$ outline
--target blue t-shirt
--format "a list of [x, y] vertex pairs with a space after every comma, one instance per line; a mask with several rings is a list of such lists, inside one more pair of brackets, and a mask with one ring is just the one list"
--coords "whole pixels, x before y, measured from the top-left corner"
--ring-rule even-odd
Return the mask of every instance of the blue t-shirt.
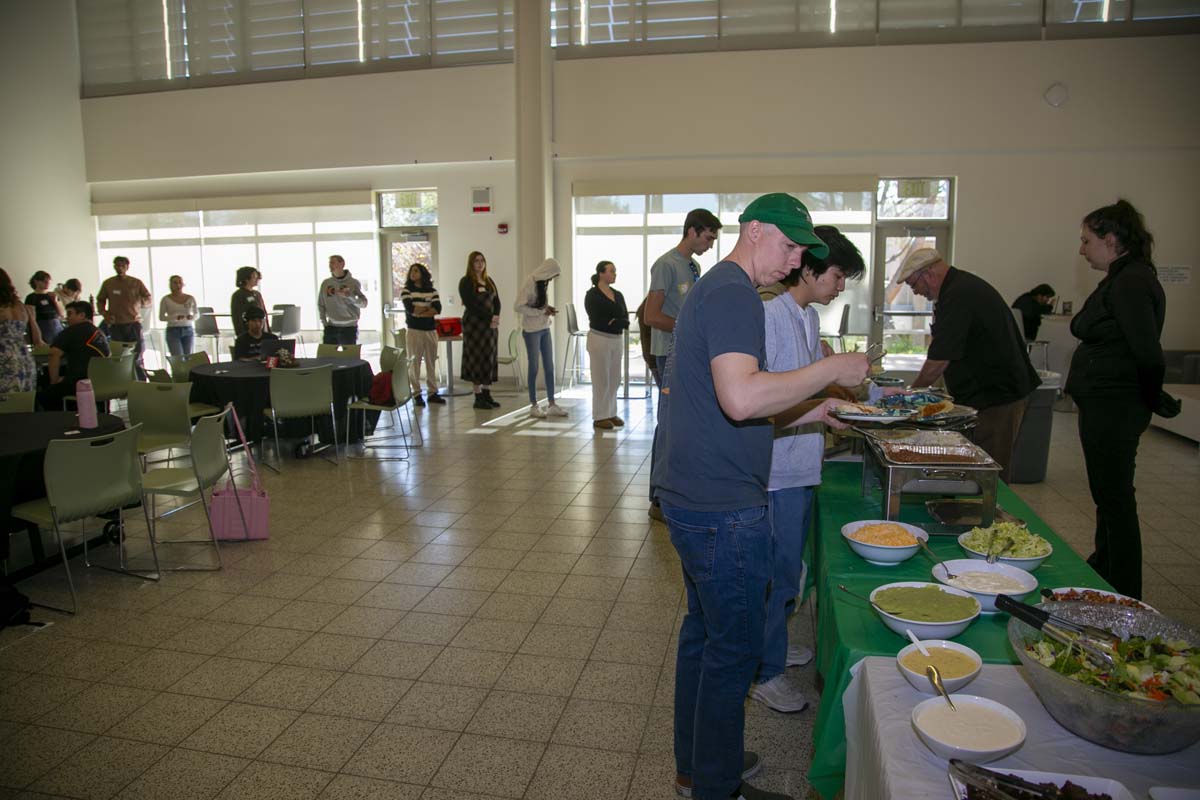
[[703, 276], [688, 293], [676, 320], [675, 341], [667, 384], [669, 392], [663, 437], [665, 469], [657, 490], [662, 503], [699, 511], [731, 510], [766, 505], [774, 427], [767, 418], [736, 422], [725, 416], [717, 400], [711, 367], [711, 359], [726, 353], [742, 353], [755, 357], [761, 370], [766, 368], [764, 307], [751, 280], [737, 264], [724, 260]]

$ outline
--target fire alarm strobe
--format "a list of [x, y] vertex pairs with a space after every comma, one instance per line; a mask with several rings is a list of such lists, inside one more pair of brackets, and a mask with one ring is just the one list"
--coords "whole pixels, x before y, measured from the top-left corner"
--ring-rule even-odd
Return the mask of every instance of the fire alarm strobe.
[[507, 234], [509, 230], [509, 225], [506, 223], [499, 223], [497, 226], [497, 230], [498, 234]]
[[489, 214], [493, 211], [492, 204], [492, 191], [491, 187], [473, 187], [471, 191], [472, 197], [472, 209], [473, 213], [482, 214]]

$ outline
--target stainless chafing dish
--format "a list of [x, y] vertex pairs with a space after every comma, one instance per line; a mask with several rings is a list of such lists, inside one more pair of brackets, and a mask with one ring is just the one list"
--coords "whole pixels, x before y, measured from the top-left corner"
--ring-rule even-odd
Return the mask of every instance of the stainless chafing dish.
[[998, 478], [1001, 468], [986, 452], [957, 432], [942, 430], [859, 430], [865, 440], [861, 493], [865, 497], [877, 487], [882, 491], [884, 519], [893, 520], [899, 517], [901, 498], [903, 494], [980, 496], [980, 524], [986, 526], [994, 522]]

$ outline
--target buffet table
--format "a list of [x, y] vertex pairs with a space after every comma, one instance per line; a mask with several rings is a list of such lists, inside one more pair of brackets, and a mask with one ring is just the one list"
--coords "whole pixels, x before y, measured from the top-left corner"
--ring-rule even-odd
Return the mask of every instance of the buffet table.
[[[872, 800], [920, 798], [951, 800], [955, 797], [947, 777], [947, 762], [934, 755], [918, 738], [910, 723], [913, 706], [931, 696], [914, 690], [899, 673], [893, 658], [869, 657], [858, 663], [841, 704], [845, 712], [847, 740], [845, 800]], [[1151, 786], [1200, 788], [1200, 743], [1176, 754], [1151, 756], [1118, 752], [1081, 739], [1062, 727], [1048, 714], [1022, 676], [1022, 667], [987, 663], [978, 677], [960, 692], [997, 700], [1017, 713], [1027, 725], [1026, 743], [1014, 753], [984, 766], [998, 770], [1030, 770], [1107, 778], [1124, 784], [1137, 800], [1145, 800]]]
[[[823, 682], [822, 700], [814, 728], [814, 757], [807, 779], [824, 798], [832, 798], [842, 786], [846, 772], [846, 729], [841, 700], [851, 680], [851, 668], [866, 656], [893, 656], [908, 642], [886, 628], [868, 604], [837, 589], [840, 583], [864, 597], [881, 584], [899, 581], [931, 581], [932, 561], [921, 551], [907, 561], [891, 567], [871, 565], [849, 549], [840, 533], [843, 524], [861, 519], [883, 519], [879, 492], [861, 496], [861, 462], [825, 462], [823, 481], [818, 493], [812, 538], [815, 588], [817, 594], [816, 665]], [[1051, 541], [1054, 552], [1035, 573], [1041, 589], [1069, 586], [1112, 589], [1002, 482], [997, 495], [1000, 507], [1026, 522], [1030, 530]], [[1005, 633], [1007, 614], [981, 615], [956, 641], [974, 649], [986, 663], [1015, 664]], [[900, 521], [921, 525], [933, 523], [923, 504], [907, 494], [901, 508]], [[930, 536], [929, 546], [940, 558], [965, 558], [954, 536]]]

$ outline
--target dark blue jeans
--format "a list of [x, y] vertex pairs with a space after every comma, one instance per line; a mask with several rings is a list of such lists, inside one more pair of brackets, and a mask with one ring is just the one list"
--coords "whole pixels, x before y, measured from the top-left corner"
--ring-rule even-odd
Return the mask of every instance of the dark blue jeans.
[[323, 337], [323, 344], [348, 345], [357, 344], [358, 330], [357, 325], [351, 326], [337, 326], [325, 324], [324, 328]]
[[771, 577], [772, 543], [769, 507], [761, 506], [721, 512], [691, 511], [662, 503], [672, 542], [681, 559], [689, 609], [681, 626], [676, 668], [674, 739], [677, 772], [694, 780], [694, 797], [703, 800], [722, 800], [738, 788], [743, 764], [744, 700], [762, 657], [767, 598]]
[[134, 355], [136, 378], [141, 381], [146, 380], [146, 374], [143, 365], [144, 342], [141, 323], [136, 321], [131, 323], [109, 323], [108, 328], [108, 339], [122, 342], [130, 342], [135, 344]]
[[777, 490], [768, 493], [770, 513], [773, 523], [773, 555], [772, 586], [766, 616], [764, 651], [758, 679], [762, 683], [785, 672], [788, 646], [787, 618], [794, 612], [798, 596], [801, 592], [800, 580], [803, 568], [803, 553], [812, 517], [815, 488], [810, 486]]

